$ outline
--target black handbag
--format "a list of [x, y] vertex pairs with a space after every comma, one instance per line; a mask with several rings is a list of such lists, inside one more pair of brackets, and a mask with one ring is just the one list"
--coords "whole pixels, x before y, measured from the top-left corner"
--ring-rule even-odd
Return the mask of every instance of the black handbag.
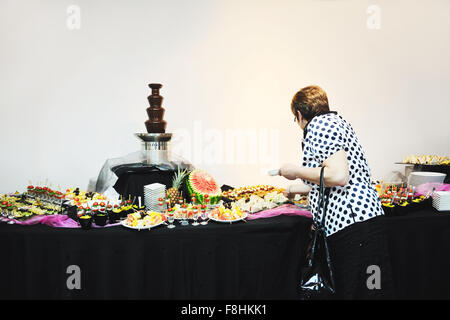
[[313, 223], [314, 228], [313, 233], [310, 252], [307, 257], [307, 261], [306, 266], [302, 268], [301, 273], [300, 291], [301, 299], [305, 300], [316, 299], [331, 299], [335, 293], [335, 286], [330, 256], [325, 230], [325, 224], [326, 210], [328, 199], [329, 189], [325, 190], [323, 172], [325, 167], [322, 167], [320, 176], [319, 199], [318, 213], [317, 217], [320, 217], [320, 213], [322, 212], [322, 217], [321, 222], [318, 221]]

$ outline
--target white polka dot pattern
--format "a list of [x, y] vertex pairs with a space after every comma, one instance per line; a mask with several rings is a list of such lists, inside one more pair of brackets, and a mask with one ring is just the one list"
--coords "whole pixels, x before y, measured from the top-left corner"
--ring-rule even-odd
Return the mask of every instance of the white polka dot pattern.
[[[364, 152], [350, 124], [337, 114], [330, 113], [314, 117], [307, 126], [307, 134], [304, 140], [303, 161], [303, 166], [315, 168], [320, 167], [324, 161], [339, 150], [344, 149], [347, 155], [350, 176], [347, 184], [343, 187], [334, 187], [330, 189], [328, 206], [326, 214], [325, 229], [328, 236], [354, 223], [364, 221], [384, 213], [376, 191], [370, 182], [370, 169]], [[315, 222], [322, 220], [318, 215], [318, 205], [319, 185], [304, 181], [312, 188], [309, 194], [309, 201]]]

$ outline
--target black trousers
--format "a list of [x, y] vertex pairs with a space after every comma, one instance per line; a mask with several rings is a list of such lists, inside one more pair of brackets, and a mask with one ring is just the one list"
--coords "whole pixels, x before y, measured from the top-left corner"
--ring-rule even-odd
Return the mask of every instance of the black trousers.
[[380, 299], [394, 299], [395, 297], [391, 266], [389, 254], [385, 224], [385, 217], [380, 216], [361, 222], [355, 223], [327, 237], [335, 282], [337, 299], [361, 299], [365, 300]]

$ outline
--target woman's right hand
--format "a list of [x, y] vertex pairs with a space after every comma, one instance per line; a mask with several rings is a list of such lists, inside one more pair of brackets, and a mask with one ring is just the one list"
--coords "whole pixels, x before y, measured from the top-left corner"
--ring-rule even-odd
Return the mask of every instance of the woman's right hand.
[[286, 188], [283, 192], [283, 195], [289, 199], [293, 199], [294, 198], [296, 194], [308, 194], [311, 189], [311, 188], [303, 183], [301, 183], [299, 184], [291, 185]]

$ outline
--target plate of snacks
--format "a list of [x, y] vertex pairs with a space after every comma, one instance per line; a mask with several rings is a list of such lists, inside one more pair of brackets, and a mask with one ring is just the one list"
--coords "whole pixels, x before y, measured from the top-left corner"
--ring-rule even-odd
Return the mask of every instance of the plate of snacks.
[[0, 195], [0, 213], [2, 213], [6, 216], [17, 219], [26, 219], [34, 215], [51, 215], [60, 214], [62, 210], [61, 206], [53, 203], [45, 202], [41, 201], [37, 199], [33, 199], [25, 197], [19, 197], [16, 195]]
[[104, 201], [108, 201], [107, 197], [101, 194], [94, 192], [89, 192], [83, 191], [78, 188], [68, 188], [65, 193], [64, 198], [69, 202], [67, 203], [71, 205], [75, 205], [79, 206], [84, 204], [90, 200]]
[[240, 208], [242, 211], [246, 211], [252, 213], [254, 213], [269, 209], [273, 209], [287, 202], [289, 200], [283, 194], [276, 191], [271, 192], [267, 193], [262, 197], [253, 194], [248, 198], [242, 198], [236, 201], [235, 202], [236, 206]]
[[293, 200], [293, 203], [297, 206], [304, 209], [310, 209], [310, 207], [308, 197], [307, 195], [301, 195], [297, 194], [297, 196], [296, 194]]
[[447, 156], [429, 155], [409, 155], [403, 159], [402, 163], [405, 164], [411, 164], [440, 165], [449, 165], [450, 163], [450, 158], [446, 157]]
[[165, 216], [161, 213], [153, 211], [138, 211], [127, 215], [126, 219], [121, 222], [122, 226], [132, 229], [137, 230], [148, 229], [153, 228], [165, 223]]
[[252, 195], [257, 197], [264, 198], [267, 194], [275, 192], [277, 193], [281, 193], [285, 190], [281, 188], [277, 188], [273, 186], [265, 185], [257, 185], [255, 186], [250, 186], [232, 189], [233, 190], [224, 191], [222, 194], [223, 197], [232, 201], [236, 201], [242, 199], [248, 200]]
[[114, 207], [115, 205], [119, 205], [121, 204], [120, 200], [89, 200], [85, 202], [85, 205], [89, 206], [91, 208], [98, 208], [98, 209], [102, 208], [106, 208], [110, 205]]
[[244, 211], [243, 211], [237, 206], [233, 203], [228, 207], [223, 206], [225, 205], [221, 205], [213, 209], [209, 212], [208, 217], [212, 220], [218, 222], [226, 223], [230, 223], [239, 221], [244, 220], [244, 222], [248, 215], [248, 213]]

